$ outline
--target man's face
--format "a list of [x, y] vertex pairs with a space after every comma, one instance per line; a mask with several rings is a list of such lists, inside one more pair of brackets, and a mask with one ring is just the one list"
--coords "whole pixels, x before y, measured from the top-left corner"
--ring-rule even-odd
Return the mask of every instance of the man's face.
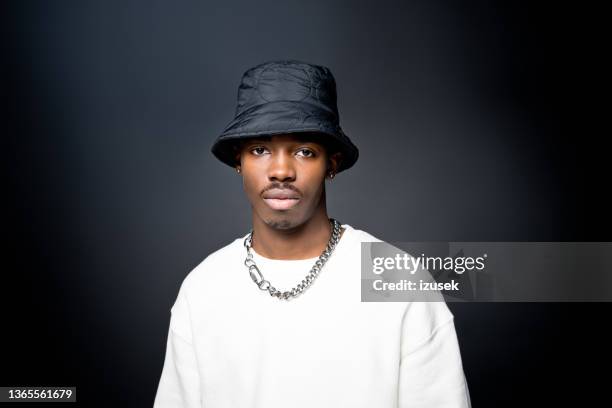
[[[298, 135], [287, 134], [258, 139], [249, 139], [240, 149], [240, 163], [244, 189], [254, 211], [254, 215], [260, 218], [265, 224], [278, 229], [289, 229], [301, 225], [310, 219], [318, 208], [324, 205], [324, 180], [328, 170], [328, 159], [324, 146], [306, 139], [300, 139]], [[336, 164], [335, 155], [332, 159], [332, 171]]]

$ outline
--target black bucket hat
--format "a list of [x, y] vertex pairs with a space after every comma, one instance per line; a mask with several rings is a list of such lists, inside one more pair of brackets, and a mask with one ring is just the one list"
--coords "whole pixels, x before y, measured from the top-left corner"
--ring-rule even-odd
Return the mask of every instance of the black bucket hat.
[[340, 127], [337, 106], [336, 83], [331, 71], [326, 67], [293, 60], [268, 61], [249, 69], [243, 75], [238, 91], [237, 106], [234, 119], [230, 122], [212, 146], [211, 151], [219, 160], [232, 167], [236, 166], [234, 145], [237, 141], [258, 136], [266, 136], [289, 133], [308, 133], [333, 149], [342, 153], [342, 158], [337, 173], [350, 168], [358, 160], [358, 150]]

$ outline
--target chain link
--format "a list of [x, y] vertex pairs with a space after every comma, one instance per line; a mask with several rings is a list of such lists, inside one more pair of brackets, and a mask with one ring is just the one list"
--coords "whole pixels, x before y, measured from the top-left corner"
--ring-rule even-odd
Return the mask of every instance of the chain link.
[[244, 241], [244, 245], [247, 251], [247, 256], [244, 262], [254, 283], [262, 290], [267, 290], [271, 296], [286, 300], [299, 295], [303, 292], [312, 284], [331, 255], [337, 244], [339, 242], [341, 225], [337, 220], [330, 218], [330, 222], [332, 225], [332, 233], [326, 248], [320, 256], [304, 279], [296, 286], [289, 291], [281, 291], [272, 286], [270, 282], [266, 280], [254, 261], [253, 254], [251, 250], [252, 246], [253, 233], [252, 229]]

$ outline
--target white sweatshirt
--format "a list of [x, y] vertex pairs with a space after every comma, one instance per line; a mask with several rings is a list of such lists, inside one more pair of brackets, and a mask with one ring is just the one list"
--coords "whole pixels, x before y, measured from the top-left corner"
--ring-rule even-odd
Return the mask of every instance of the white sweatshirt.
[[[243, 244], [244, 236], [210, 255], [185, 277], [172, 308], [165, 360], [153, 408], [287, 408], [393, 408], [397, 407], [466, 408], [471, 406], [452, 314], [444, 302], [361, 302], [360, 242], [381, 242], [371, 235], [344, 223], [346, 230], [333, 253], [311, 286], [299, 296], [290, 300], [280, 300], [257, 288], [244, 264], [246, 250]], [[283, 291], [292, 289], [305, 277], [317, 258], [302, 260], [274, 260], [265, 258], [253, 251], [255, 260], [264, 277], [276, 288]]]

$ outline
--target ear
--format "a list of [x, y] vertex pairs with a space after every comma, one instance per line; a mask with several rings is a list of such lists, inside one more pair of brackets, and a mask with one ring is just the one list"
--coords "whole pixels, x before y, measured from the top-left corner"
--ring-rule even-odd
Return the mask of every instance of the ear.
[[331, 155], [330, 155], [328, 159], [327, 172], [326, 177], [328, 177], [329, 179], [330, 173], [334, 175], [337, 174], [339, 168], [342, 161], [342, 153], [340, 152], [336, 152]]

